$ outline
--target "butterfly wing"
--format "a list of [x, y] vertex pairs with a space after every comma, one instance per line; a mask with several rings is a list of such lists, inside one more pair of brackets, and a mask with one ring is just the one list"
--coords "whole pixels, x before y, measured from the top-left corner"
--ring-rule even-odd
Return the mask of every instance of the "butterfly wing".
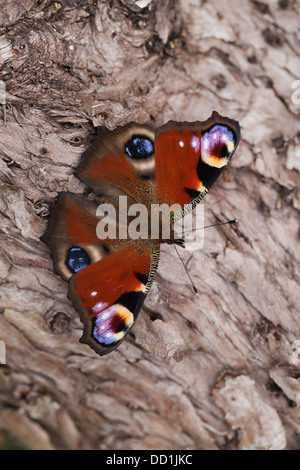
[[68, 193], [62, 192], [51, 216], [46, 233], [41, 237], [42, 241], [48, 245], [51, 251], [55, 271], [62, 276], [64, 280], [68, 281], [74, 273], [91, 263], [98, 261], [104, 257], [106, 253], [106, 248], [104, 244], [100, 244], [96, 231], [98, 220], [95, 216], [97, 206], [94, 202], [88, 201], [78, 196]]
[[110, 196], [116, 198], [121, 195], [129, 196], [129, 203], [135, 201], [148, 205], [150, 200], [155, 198], [153, 180], [155, 178], [154, 131], [149, 127], [131, 123], [114, 131], [110, 131], [104, 128], [98, 128], [98, 133], [96, 138], [91, 146], [84, 154], [76, 174], [78, 178], [92, 188], [99, 195]]
[[158, 200], [172, 204], [186, 205], [185, 210], [180, 210], [175, 219], [188, 213], [206, 194], [212, 185], [224, 170], [229, 162], [239, 142], [240, 135], [239, 124], [235, 121], [221, 116], [215, 112], [206, 122], [184, 123], [170, 122], [157, 130], [155, 141], [156, 181]]
[[100, 355], [106, 354], [117, 347], [128, 332], [139, 312], [149, 289], [157, 268], [159, 255], [159, 246], [157, 245], [110, 239], [100, 240], [97, 235], [97, 226], [99, 219], [96, 214], [97, 206], [94, 202], [87, 201], [80, 197], [67, 193], [63, 193], [55, 209], [47, 231], [42, 240], [50, 247], [55, 269], [64, 279], [69, 281], [69, 297], [73, 302], [84, 325], [84, 332], [81, 341], [87, 343]]
[[154, 276], [158, 265], [159, 245], [134, 247], [128, 246], [81, 270], [72, 278], [69, 284], [69, 295], [79, 313], [85, 328], [81, 342], [86, 343], [101, 355], [107, 354], [118, 346], [125, 337], [135, 320], [141, 308]]

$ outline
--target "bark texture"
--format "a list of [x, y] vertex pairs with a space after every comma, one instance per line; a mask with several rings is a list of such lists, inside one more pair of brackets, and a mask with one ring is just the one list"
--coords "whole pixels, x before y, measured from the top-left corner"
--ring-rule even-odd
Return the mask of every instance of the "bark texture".
[[[292, 83], [300, 77], [299, 1], [293, 0], [222, 0], [110, 0], [25, 0], [0, 1], [0, 78], [6, 85], [6, 104], [1, 105], [0, 142], [0, 339], [6, 343], [7, 365], [0, 365], [0, 429], [15, 436], [29, 449], [298, 449], [300, 445], [300, 362], [295, 341], [300, 339], [300, 250], [299, 237], [300, 105], [292, 101]], [[237, 217], [238, 225], [207, 228], [203, 250], [182, 253], [200, 294], [196, 298], [173, 248], [163, 247], [157, 279], [130, 335], [117, 351], [100, 359], [88, 346], [78, 343], [83, 327], [67, 295], [67, 285], [53, 271], [48, 249], [39, 239], [47, 226], [48, 215], [60, 190], [87, 195], [87, 188], [72, 175], [81, 155], [91, 142], [96, 124], [111, 128], [133, 121], [158, 127], [169, 120], [206, 120], [214, 110], [241, 122], [242, 140], [226, 174], [215, 185], [205, 200], [206, 223]]]

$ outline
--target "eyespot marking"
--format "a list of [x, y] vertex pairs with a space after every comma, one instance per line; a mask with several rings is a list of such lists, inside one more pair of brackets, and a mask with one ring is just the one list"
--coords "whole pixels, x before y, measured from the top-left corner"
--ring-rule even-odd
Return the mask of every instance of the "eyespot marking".
[[99, 343], [105, 346], [111, 345], [116, 343], [120, 341], [124, 336], [127, 331], [132, 325], [134, 321], [133, 314], [125, 307], [119, 304], [115, 304], [110, 307], [104, 310], [95, 317], [93, 329], [92, 334], [95, 340]]
[[236, 142], [236, 137], [232, 129], [224, 125], [217, 124], [203, 134], [201, 138], [201, 157], [203, 162], [213, 167], [220, 168], [224, 167], [228, 163], [229, 159], [235, 148]]
[[148, 158], [149, 157], [153, 154], [154, 150], [154, 143], [148, 138], [144, 136], [140, 135], [135, 135], [126, 143], [125, 148], [126, 153], [129, 157], [137, 160], [142, 159]]
[[68, 251], [67, 259], [66, 260], [66, 264], [68, 268], [72, 273], [76, 273], [90, 264], [90, 259], [87, 253], [83, 248], [79, 247], [71, 247]]

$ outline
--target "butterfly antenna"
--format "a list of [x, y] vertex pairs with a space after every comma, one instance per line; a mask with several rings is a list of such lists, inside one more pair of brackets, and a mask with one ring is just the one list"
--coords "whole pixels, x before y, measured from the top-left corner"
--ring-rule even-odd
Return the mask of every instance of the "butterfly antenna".
[[236, 219], [231, 219], [233, 220], [222, 222], [212, 224], [196, 229], [189, 230], [185, 231], [182, 232], [182, 234], [190, 232], [193, 232], [197, 230], [202, 230], [206, 228], [218, 226], [223, 225], [236, 223], [239, 221]]
[[192, 286], [193, 290], [196, 295], [198, 294], [198, 291], [192, 279], [184, 262], [176, 246], [177, 245], [174, 245], [175, 251], [176, 251], [179, 258], [189, 279]]

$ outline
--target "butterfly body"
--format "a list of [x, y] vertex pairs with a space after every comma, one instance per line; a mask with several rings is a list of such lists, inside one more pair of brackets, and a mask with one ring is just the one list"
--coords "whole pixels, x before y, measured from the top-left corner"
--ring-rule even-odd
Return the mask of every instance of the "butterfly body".
[[[100, 128], [97, 137], [91, 146], [84, 154], [76, 173], [78, 178], [92, 188], [97, 197], [94, 202], [69, 193], [63, 193], [60, 197], [42, 241], [50, 247], [55, 269], [69, 284], [69, 296], [79, 313], [84, 326], [84, 333], [81, 341], [87, 343], [101, 356], [116, 348], [124, 338], [137, 317], [154, 277], [158, 265], [160, 243], [183, 245], [183, 240], [177, 238], [171, 224], [191, 211], [203, 198], [213, 183], [225, 168], [237, 147], [239, 139], [239, 127], [237, 122], [214, 113], [206, 122], [184, 123], [170, 122], [156, 131], [149, 127], [131, 123], [114, 131]], [[102, 228], [105, 219], [107, 231]]]

